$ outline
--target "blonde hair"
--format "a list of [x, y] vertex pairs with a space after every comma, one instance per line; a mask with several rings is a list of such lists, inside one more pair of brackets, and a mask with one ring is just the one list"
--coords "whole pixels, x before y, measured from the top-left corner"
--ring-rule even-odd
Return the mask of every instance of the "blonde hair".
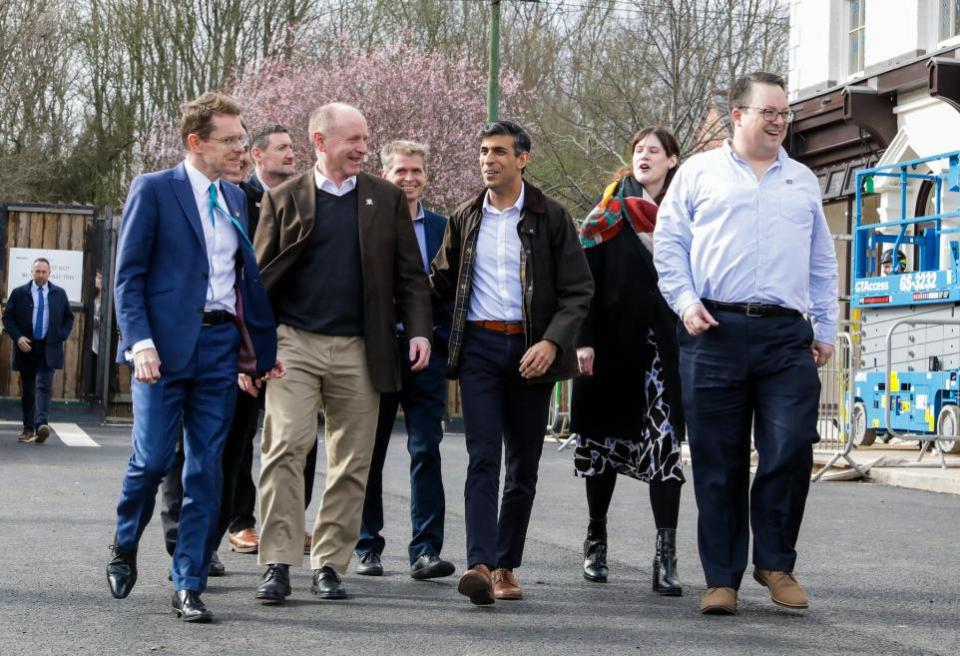
[[398, 154], [409, 156], [420, 156], [423, 161], [425, 171], [429, 154], [429, 147], [425, 144], [409, 140], [395, 140], [386, 144], [381, 150], [380, 155], [383, 171], [389, 171], [392, 167], [394, 157]]

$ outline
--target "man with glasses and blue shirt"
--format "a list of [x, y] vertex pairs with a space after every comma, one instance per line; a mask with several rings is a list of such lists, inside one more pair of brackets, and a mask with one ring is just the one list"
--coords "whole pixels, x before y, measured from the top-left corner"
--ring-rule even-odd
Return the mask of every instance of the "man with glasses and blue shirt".
[[[830, 359], [837, 330], [837, 259], [822, 207], [818, 180], [807, 167], [790, 158], [781, 146], [792, 116], [782, 77], [755, 72], [736, 81], [728, 93], [735, 135], [718, 149], [692, 156], [680, 167], [661, 206], [654, 238], [660, 290], [682, 319], [679, 338], [682, 387], [698, 509], [698, 546], [708, 588], [700, 604], [701, 613], [734, 614], [737, 607], [737, 593], [746, 565], [752, 526], [754, 579], [769, 590], [774, 604], [793, 609], [808, 608], [807, 594], [793, 575], [798, 537], [809, 485], [820, 388], [817, 369]], [[750, 488], [751, 433], [758, 453], [758, 467]]]
[[51, 385], [55, 370], [63, 368], [64, 360], [63, 344], [72, 330], [74, 319], [66, 293], [63, 289], [49, 282], [50, 264], [46, 258], [36, 258], [31, 267], [32, 281], [12, 290], [3, 314], [3, 325], [13, 342], [12, 369], [20, 372], [23, 427], [19, 442], [43, 444], [50, 435], [50, 428], [47, 423], [51, 398]]
[[118, 503], [113, 558], [107, 566], [107, 579], [114, 598], [125, 598], [137, 580], [136, 554], [140, 538], [151, 517], [159, 481], [174, 463], [176, 442], [182, 422], [185, 460], [182, 473], [183, 500], [171, 574], [174, 587], [173, 610], [187, 622], [209, 622], [213, 617], [199, 597], [205, 588], [220, 508], [222, 452], [237, 395], [238, 373], [250, 388], [249, 374], [265, 377], [282, 377], [284, 368], [276, 358], [276, 328], [247, 231], [246, 200], [242, 190], [223, 179], [240, 168], [246, 143], [238, 105], [225, 95], [208, 93], [186, 104], [180, 127], [186, 160], [173, 169], [140, 176], [133, 181], [125, 204], [118, 245], [115, 293], [120, 339], [118, 362], [132, 363], [133, 447]]

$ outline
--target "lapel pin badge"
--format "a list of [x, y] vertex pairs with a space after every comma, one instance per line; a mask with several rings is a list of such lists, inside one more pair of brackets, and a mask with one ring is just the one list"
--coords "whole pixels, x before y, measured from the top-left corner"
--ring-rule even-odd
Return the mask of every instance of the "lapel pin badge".
[[373, 204], [373, 200], [370, 198], [366, 198], [365, 200], [365, 204], [368, 206], [372, 206]]

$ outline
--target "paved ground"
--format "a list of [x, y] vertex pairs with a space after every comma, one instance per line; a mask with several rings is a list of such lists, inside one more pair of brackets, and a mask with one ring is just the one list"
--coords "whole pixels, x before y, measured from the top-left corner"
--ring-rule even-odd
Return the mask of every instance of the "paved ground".
[[[587, 583], [578, 574], [586, 514], [582, 483], [571, 475], [571, 452], [558, 453], [548, 443], [541, 469], [540, 492], [528, 538], [525, 565], [519, 572], [528, 599], [487, 609], [475, 608], [455, 593], [455, 577], [441, 582], [413, 582], [406, 574], [405, 539], [409, 531], [407, 461], [399, 436], [391, 450], [385, 479], [388, 541], [385, 578], [346, 577], [351, 599], [341, 602], [317, 602], [309, 592], [309, 570], [299, 570], [293, 579], [294, 595], [285, 608], [262, 607], [251, 599], [261, 573], [254, 557], [221, 550], [229, 575], [213, 580], [204, 598], [219, 620], [208, 626], [183, 626], [169, 611], [168, 565], [156, 520], [147, 530], [141, 549], [140, 581], [128, 600], [111, 599], [103, 573], [120, 479], [129, 451], [129, 428], [82, 426], [101, 447], [73, 448], [54, 438], [45, 446], [17, 445], [15, 425], [0, 425], [0, 549], [8, 564], [0, 582], [0, 654], [124, 654], [539, 654], [652, 653], [675, 654], [957, 654], [960, 650], [956, 556], [960, 535], [957, 497], [856, 483], [819, 483], [813, 488], [801, 540], [798, 573], [812, 597], [813, 609], [799, 614], [774, 607], [757, 584], [745, 581], [737, 618], [703, 617], [695, 609], [704, 584], [696, 556], [693, 487], [687, 486], [681, 515], [680, 560], [686, 596], [666, 599], [650, 592], [650, 566], [654, 533], [644, 485], [622, 479], [611, 512], [611, 581], [605, 585]], [[453, 433], [444, 441], [444, 469], [448, 492], [446, 556], [464, 567], [462, 488], [465, 460], [462, 437]]]

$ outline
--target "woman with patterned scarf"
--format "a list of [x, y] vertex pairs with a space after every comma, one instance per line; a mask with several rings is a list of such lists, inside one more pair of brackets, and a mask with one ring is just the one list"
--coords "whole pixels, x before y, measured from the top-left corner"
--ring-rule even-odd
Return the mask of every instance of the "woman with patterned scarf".
[[683, 475], [680, 446], [683, 433], [676, 333], [676, 317], [658, 290], [652, 254], [657, 205], [662, 198], [679, 163], [679, 149], [675, 137], [662, 127], [640, 129], [631, 140], [632, 165], [620, 169], [584, 222], [580, 236], [596, 286], [592, 306], [581, 333], [577, 352], [581, 376], [574, 381], [570, 428], [578, 435], [574, 473], [585, 478], [590, 518], [584, 548], [583, 576], [589, 581], [604, 582], [608, 577], [606, 518], [618, 473], [647, 482], [657, 531], [653, 573], [653, 590], [663, 595], [678, 596], [683, 592], [676, 571], [676, 532]]

